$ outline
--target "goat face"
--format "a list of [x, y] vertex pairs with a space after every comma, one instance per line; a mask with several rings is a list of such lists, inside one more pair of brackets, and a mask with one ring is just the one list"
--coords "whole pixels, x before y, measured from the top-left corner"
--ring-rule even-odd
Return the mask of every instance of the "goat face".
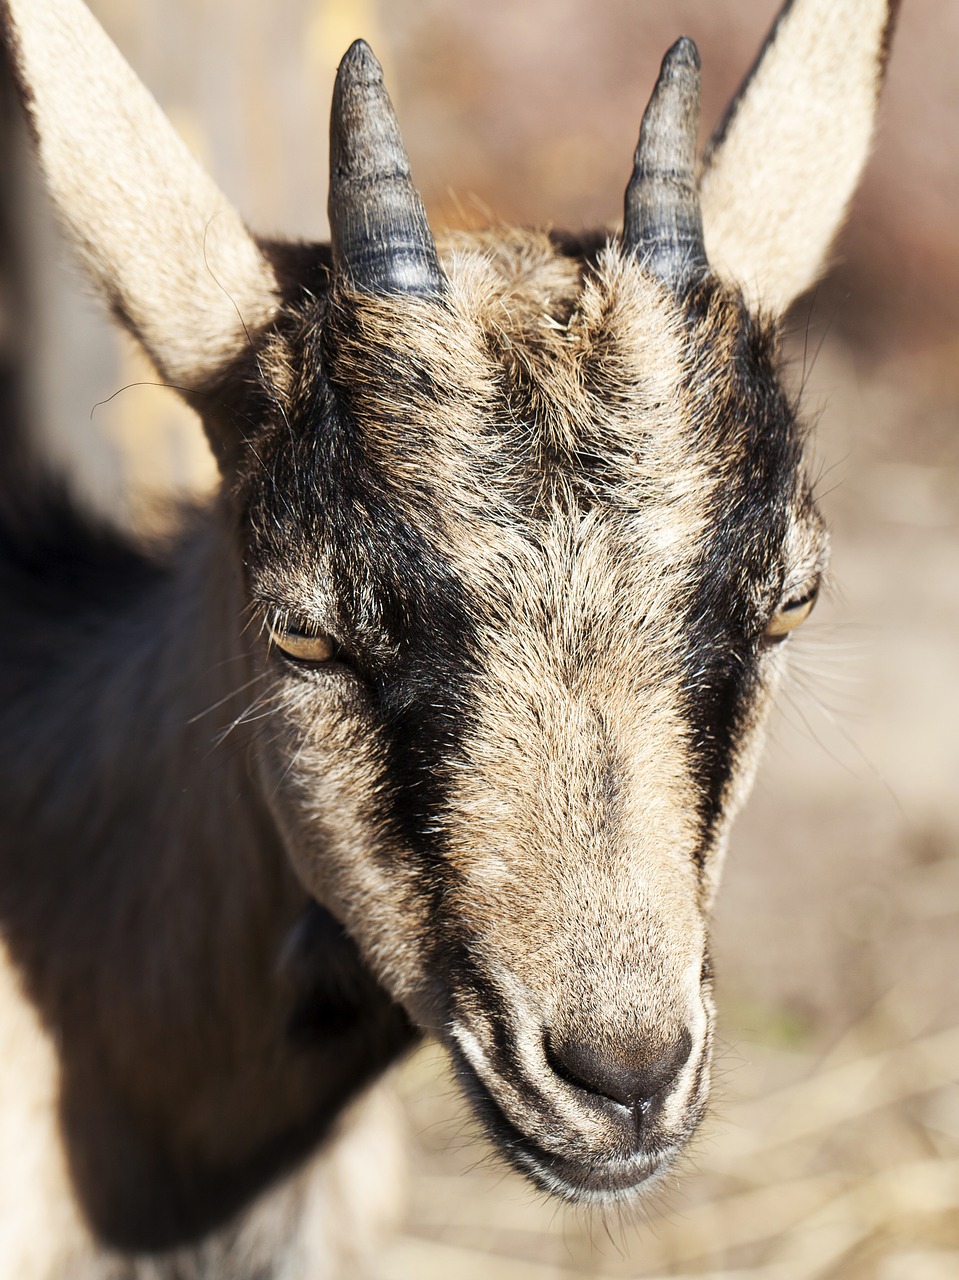
[[[250, 599], [274, 643], [252, 641], [272, 687], [257, 728], [257, 764], [302, 882], [343, 921], [376, 975], [419, 1023], [443, 1035], [478, 1111], [508, 1157], [542, 1186], [579, 1200], [626, 1197], [658, 1171], [692, 1132], [706, 1102], [712, 1021], [706, 927], [729, 821], [748, 787], [762, 721], [784, 657], [775, 643], [812, 607], [826, 546], [802, 470], [799, 432], [775, 374], [773, 323], [819, 271], [867, 155], [893, 10], [891, 0], [790, 0], [696, 178], [698, 61], [688, 40], [670, 51], [642, 127], [621, 241], [578, 253], [543, 236], [501, 232], [433, 243], [374, 59], [357, 44], [342, 65], [331, 127], [331, 251], [266, 251], [197, 166], [79, 0], [2, 0], [8, 43], [52, 197], [103, 292], [170, 382], [199, 391], [241, 542]], [[234, 418], [212, 408], [243, 389], [248, 398]]]
[[782, 606], [812, 594], [824, 565], [824, 539], [800, 465], [800, 434], [776, 379], [770, 337], [722, 287], [704, 282], [680, 301], [614, 246], [590, 261], [563, 254], [542, 235], [462, 239], [447, 245], [447, 299], [376, 298], [346, 291], [293, 316], [271, 349], [273, 424], [253, 443], [242, 484], [251, 594], [273, 633], [274, 723], [262, 746], [267, 785], [305, 884], [344, 921], [383, 982], [419, 1022], [442, 1033], [479, 1112], [510, 1158], [543, 1186], [580, 1199], [624, 1195], [657, 1171], [690, 1135], [706, 1105], [712, 1018], [706, 924], [729, 818], [748, 782], [756, 739], [782, 659], [766, 632]]

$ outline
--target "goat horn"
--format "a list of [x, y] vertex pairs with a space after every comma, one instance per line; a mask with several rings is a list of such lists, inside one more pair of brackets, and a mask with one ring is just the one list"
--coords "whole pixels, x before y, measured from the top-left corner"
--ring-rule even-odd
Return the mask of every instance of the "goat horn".
[[329, 214], [335, 275], [346, 277], [355, 288], [366, 292], [440, 296], [446, 291], [446, 282], [420, 197], [411, 180], [409, 163], [392, 105], [384, 86], [381, 66], [364, 40], [356, 40], [345, 55], [337, 72], [331, 112]]
[[670, 49], [663, 60], [657, 83], [644, 114], [632, 174], [625, 196], [624, 245], [641, 260], [648, 271], [679, 293], [708, 269], [696, 175], [696, 149], [700, 110], [700, 57], [693, 41], [683, 36]]

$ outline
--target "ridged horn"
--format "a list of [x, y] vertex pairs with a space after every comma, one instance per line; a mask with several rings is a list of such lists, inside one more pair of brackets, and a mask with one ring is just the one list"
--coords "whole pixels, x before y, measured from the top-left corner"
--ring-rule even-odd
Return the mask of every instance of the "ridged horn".
[[669, 285], [677, 294], [708, 270], [696, 176], [696, 149], [700, 110], [700, 57], [693, 41], [683, 36], [670, 48], [662, 62], [659, 78], [644, 114], [631, 177], [625, 196], [624, 243], [644, 264], [649, 272]]
[[378, 61], [363, 39], [353, 42], [338, 68], [331, 109], [329, 214], [335, 274], [359, 290], [374, 293], [441, 296], [447, 287], [421, 199], [412, 182], [408, 159]]

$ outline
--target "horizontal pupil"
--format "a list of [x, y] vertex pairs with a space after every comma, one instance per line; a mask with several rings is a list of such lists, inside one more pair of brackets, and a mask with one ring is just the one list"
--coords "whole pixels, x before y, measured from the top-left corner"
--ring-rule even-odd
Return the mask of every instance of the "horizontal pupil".
[[290, 625], [290, 621], [279, 614], [269, 623], [269, 630], [273, 644], [288, 657], [306, 662], [321, 663], [330, 661], [337, 653], [339, 647], [331, 636], [309, 625], [303, 626]]
[[817, 595], [817, 591], [814, 589], [798, 600], [791, 601], [784, 605], [782, 611], [787, 612], [794, 611], [802, 608], [811, 603]]
[[784, 603], [770, 619], [763, 634], [764, 643], [768, 645], [781, 643], [796, 627], [802, 623], [812, 610], [818, 595], [818, 584], [801, 598]]

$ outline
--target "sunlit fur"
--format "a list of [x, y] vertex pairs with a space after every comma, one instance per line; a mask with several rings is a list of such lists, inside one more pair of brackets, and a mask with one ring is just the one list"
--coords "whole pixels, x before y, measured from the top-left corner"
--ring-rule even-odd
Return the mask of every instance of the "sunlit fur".
[[[748, 303], [781, 313], [820, 274], [853, 190], [847, 177], [861, 170], [871, 147], [876, 107], [900, 0], [804, 0], [786, 4], [742, 90], [734, 99], [707, 152], [700, 181], [707, 251], [713, 268], [742, 288]], [[819, 139], [814, 163], [797, 163], [812, 137]], [[774, 206], [767, 201], [771, 188], [778, 192]]]
[[[77, 0], [2, 0], [5, 39], [54, 202], [107, 298], [168, 378], [187, 379], [223, 473], [220, 493], [164, 547], [146, 548], [93, 520], [35, 465], [7, 466], [0, 496], [0, 811], [0, 1190], [18, 1201], [0, 1224], [0, 1278], [353, 1275], [399, 1184], [385, 1114], [361, 1094], [423, 1030], [442, 1038], [466, 1093], [500, 1153], [544, 1190], [587, 1205], [632, 1202], [687, 1144], [707, 1105], [714, 1017], [707, 928], [731, 821], [750, 787], [768, 708], [789, 652], [765, 633], [778, 610], [814, 591], [826, 567], [826, 539], [803, 469], [803, 430], [779, 381], [777, 326], [788, 297], [820, 270], [822, 252], [758, 237], [742, 291], [725, 266], [675, 293], [609, 234], [573, 238], [504, 229], [439, 238], [445, 288], [430, 299], [357, 293], [333, 270], [330, 248], [257, 242], [172, 136], [172, 130]], [[754, 202], [770, 227], [808, 220], [816, 245], [834, 231], [863, 162], [863, 116], [860, 110], [825, 229], [816, 183], [778, 183], [783, 168], [815, 167], [821, 136], [811, 131], [799, 158], [760, 167], [769, 180]], [[713, 191], [767, 135], [806, 47], [773, 40], [774, 77], [759, 67], [710, 159]], [[856, 0], [871, 20], [843, 27], [843, 40], [858, 40], [856, 103], [874, 92], [884, 52], [886, 3]], [[324, 637], [311, 663], [270, 642], [277, 629]], [[791, 6], [806, 37], [818, 0]], [[706, 242], [733, 244], [707, 215]]]
[[664, 1102], [643, 1158], [651, 1168], [687, 1139], [705, 1107], [712, 1015], [704, 914], [714, 891], [729, 816], [748, 787], [758, 736], [783, 655], [763, 644], [764, 625], [784, 595], [822, 574], [826, 542], [801, 467], [801, 436], [776, 379], [774, 337], [747, 315], [736, 294], [710, 282], [680, 301], [612, 245], [587, 258], [567, 255], [544, 235], [514, 232], [493, 237], [453, 237], [446, 245], [449, 303], [377, 299], [338, 291], [283, 318], [262, 363], [274, 404], [240, 480], [251, 596], [263, 612], [294, 610], [306, 625], [341, 641], [343, 662], [300, 669], [279, 664], [275, 743], [261, 752], [273, 805], [304, 883], [342, 919], [385, 985], [423, 1024], [446, 1031], [454, 1057], [492, 1132], [509, 1129], [508, 1154], [535, 1177], [536, 1150], [598, 1164], [635, 1157], [631, 1138], [550, 1068], [543, 1035], [598, 1045], [612, 1059], [655, 1057], [689, 1031], [690, 1057]]

